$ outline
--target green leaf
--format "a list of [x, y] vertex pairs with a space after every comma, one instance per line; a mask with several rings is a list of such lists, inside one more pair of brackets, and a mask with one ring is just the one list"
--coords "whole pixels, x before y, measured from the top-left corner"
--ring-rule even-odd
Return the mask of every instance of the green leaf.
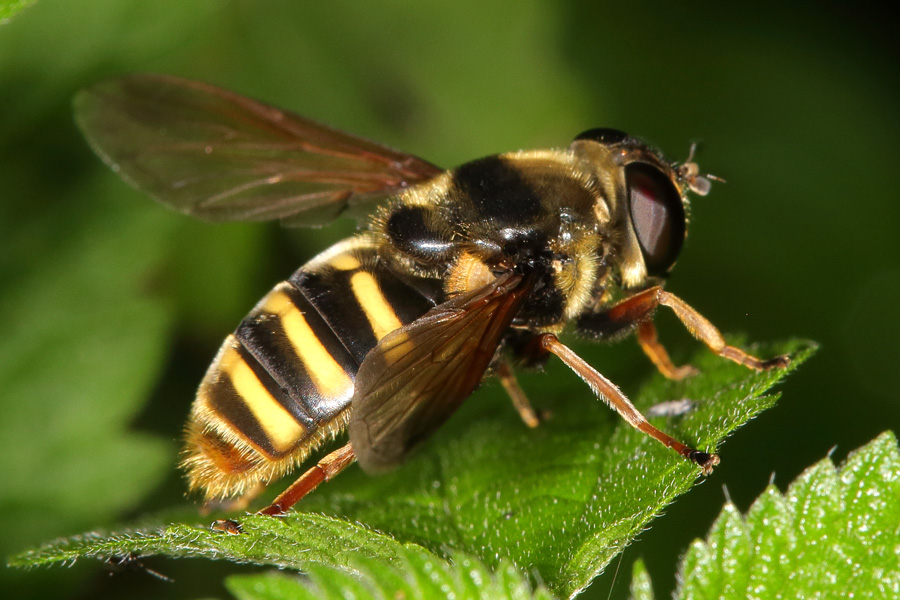
[[[696, 541], [683, 559], [678, 579], [681, 583], [675, 597], [701, 600], [705, 598], [894, 598], [900, 596], [900, 456], [894, 433], [886, 432], [867, 445], [852, 453], [838, 471], [828, 457], [804, 471], [782, 495], [775, 486], [769, 486], [743, 517], [732, 503], [726, 504], [705, 541]], [[635, 593], [633, 583], [632, 598], [648, 598]]]
[[[175, 454], [174, 444], [131, 426], [157, 381], [165, 356], [172, 306], [153, 291], [169, 230], [162, 219], [146, 210], [132, 210], [127, 204], [102, 201], [116, 182], [95, 179], [70, 197], [70, 204], [53, 209], [34, 207], [30, 220], [23, 218], [0, 233], [1, 260], [0, 314], [6, 315], [0, 343], [0, 438], [5, 446], [0, 458], [0, 532], [0, 556], [50, 537], [75, 533], [89, 527], [112, 523], [147, 494], [169, 473]], [[16, 598], [55, 597], [79, 575], [69, 570], [63, 577], [38, 578], [0, 569], [0, 589], [15, 589]], [[9, 204], [20, 207], [38, 203], [26, 195], [9, 196]], [[65, 227], [50, 227], [47, 223], [65, 216]]]
[[[495, 389], [478, 393], [421, 453], [391, 475], [368, 479], [356, 468], [314, 493], [285, 518], [242, 517], [244, 535], [230, 535], [180, 523], [160, 529], [145, 528], [112, 535], [91, 534], [55, 542], [14, 557], [13, 565], [34, 565], [127, 553], [199, 556], [306, 570], [318, 564], [352, 570], [357, 555], [384, 562], [397, 561], [408, 543], [439, 557], [458, 552], [475, 557], [495, 569], [506, 561], [541, 581], [557, 595], [570, 596], [578, 592], [668, 504], [695, 483], [700, 469], [628, 426], [597, 401], [573, 375], [562, 385], [536, 374], [522, 380], [539, 408], [552, 409], [554, 416], [535, 431], [524, 427]], [[670, 382], [654, 374], [633, 397], [641, 409], [662, 401], [688, 397], [696, 403], [695, 411], [681, 417], [654, 419], [655, 423], [677, 437], [711, 450], [727, 435], [777, 400], [764, 392], [814, 352], [810, 344], [796, 341], [752, 349], [765, 357], [790, 351], [795, 358], [788, 370], [755, 373], [703, 352], [694, 361], [703, 374], [682, 382]]]
[[228, 577], [226, 587], [240, 600], [321, 600], [414, 598], [456, 598], [461, 600], [481, 598], [502, 599], [533, 599], [550, 600], [553, 596], [542, 586], [533, 591], [527, 577], [507, 562], [502, 562], [498, 571], [493, 572], [475, 558], [459, 555], [448, 561], [417, 548], [403, 548], [396, 562], [389, 563], [360, 559], [356, 561], [352, 573], [320, 565], [311, 565], [303, 578], [280, 573]]
[[27, 6], [32, 4], [37, 0], [0, 0], [0, 25], [4, 24], [15, 14]]
[[633, 563], [632, 576], [632, 580], [630, 588], [630, 596], [631, 600], [654, 600], [654, 596], [650, 578], [643, 560], [638, 559]]
[[[3, 408], [0, 433], [9, 450], [0, 457], [3, 481], [0, 491], [0, 517], [5, 534], [0, 542], [0, 553], [13, 550], [5, 540], [38, 539], [62, 531], [78, 531], [129, 507], [160, 481], [173, 457], [173, 447], [162, 439], [128, 430], [155, 382], [163, 361], [171, 308], [149, 291], [164, 244], [166, 229], [149, 211], [130, 211], [90, 200], [104, 191], [100, 185], [86, 189], [80, 207], [84, 218], [70, 218], [70, 232], [56, 235], [27, 227], [4, 248], [30, 263], [30, 271], [10, 274], [0, 294], [0, 313], [8, 315], [0, 345], [0, 404]], [[103, 221], [103, 226], [90, 227], [92, 217]]]

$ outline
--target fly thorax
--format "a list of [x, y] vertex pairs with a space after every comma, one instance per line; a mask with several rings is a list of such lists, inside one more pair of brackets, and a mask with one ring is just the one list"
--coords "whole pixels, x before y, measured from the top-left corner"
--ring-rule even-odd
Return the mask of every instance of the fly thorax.
[[425, 265], [445, 265], [453, 261], [457, 248], [457, 235], [454, 228], [436, 207], [430, 206], [398, 203], [390, 206], [375, 218], [374, 229], [382, 234], [386, 243], [390, 248], [389, 254], [398, 254], [413, 262]]

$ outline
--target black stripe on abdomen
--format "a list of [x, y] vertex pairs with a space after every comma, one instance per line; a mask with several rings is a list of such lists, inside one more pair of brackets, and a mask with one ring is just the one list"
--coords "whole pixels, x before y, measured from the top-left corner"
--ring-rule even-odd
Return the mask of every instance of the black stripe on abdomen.
[[386, 334], [419, 318], [434, 305], [431, 301], [385, 268], [363, 267], [351, 270], [329, 268], [327, 266], [317, 271], [299, 270], [290, 280], [317, 309], [356, 361], [361, 364], [365, 357]]
[[290, 282], [283, 282], [267, 295], [236, 331], [236, 335], [271, 376], [289, 395], [286, 407], [298, 420], [311, 420], [315, 422], [329, 419], [350, 402], [358, 364], [312, 304]]
[[300, 422], [284, 407], [290, 400], [283, 390], [234, 336], [230, 335], [225, 341], [213, 366], [201, 384], [198, 394], [198, 401], [203, 403], [218, 417], [230, 424], [232, 431], [237, 432], [271, 458], [283, 456], [293, 450], [297, 440], [304, 438], [309, 430], [308, 424]]

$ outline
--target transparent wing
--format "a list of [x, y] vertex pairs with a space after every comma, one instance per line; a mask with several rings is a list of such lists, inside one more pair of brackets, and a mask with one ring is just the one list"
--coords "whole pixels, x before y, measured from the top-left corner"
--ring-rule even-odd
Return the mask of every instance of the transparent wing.
[[339, 131], [210, 85], [167, 76], [146, 74], [108, 81], [80, 92], [75, 99], [76, 120], [96, 152], [128, 182], [176, 210], [210, 221], [282, 219], [288, 225], [320, 225], [367, 198], [380, 197], [407, 185], [428, 179], [442, 172], [437, 167], [415, 157]]
[[400, 463], [410, 451], [437, 429], [477, 387], [494, 356], [502, 338], [532, 286], [530, 280], [508, 273], [480, 289], [459, 296], [436, 307], [414, 322], [387, 335], [365, 359], [357, 376], [349, 429], [350, 441], [361, 466], [368, 472], [384, 471]]

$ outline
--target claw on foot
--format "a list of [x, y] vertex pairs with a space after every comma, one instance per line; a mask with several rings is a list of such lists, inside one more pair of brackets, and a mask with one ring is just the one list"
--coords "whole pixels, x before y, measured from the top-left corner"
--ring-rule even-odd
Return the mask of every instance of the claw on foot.
[[702, 471], [705, 476], [709, 476], [712, 472], [714, 467], [719, 464], [720, 460], [718, 455], [699, 451], [692, 451], [688, 457], [688, 458], [702, 468]]

